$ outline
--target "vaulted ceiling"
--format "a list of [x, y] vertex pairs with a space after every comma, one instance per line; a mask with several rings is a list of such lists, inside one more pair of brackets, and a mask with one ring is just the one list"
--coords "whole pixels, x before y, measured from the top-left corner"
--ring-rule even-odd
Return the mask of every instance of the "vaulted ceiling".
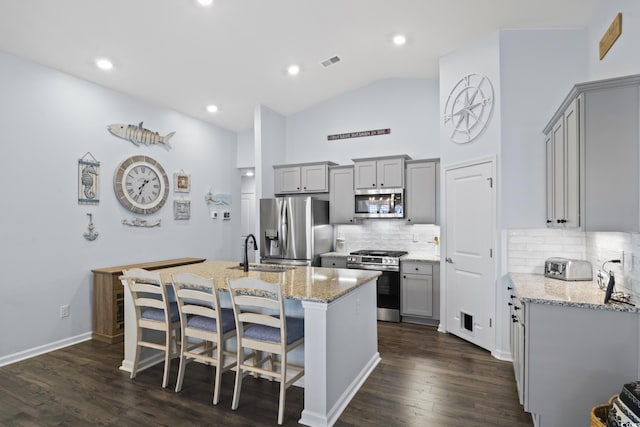
[[[205, 7], [194, 0], [0, 0], [0, 50], [17, 55], [150, 102], [235, 131], [252, 128], [254, 107], [260, 103], [284, 115], [296, 113], [324, 100], [381, 79], [396, 77], [437, 78], [439, 58], [499, 29], [584, 27], [591, 19], [598, 0], [218, 0]], [[98, 69], [94, 61], [100, 57], [110, 58], [114, 66], [109, 72]], [[391, 40], [397, 33], [406, 36], [405, 45], [397, 46]], [[286, 72], [291, 64], [299, 65], [300, 72], [293, 76]], [[320, 63], [337, 55], [341, 60], [327, 67]], [[204, 107], [211, 104], [218, 106], [218, 112], [208, 113]]]

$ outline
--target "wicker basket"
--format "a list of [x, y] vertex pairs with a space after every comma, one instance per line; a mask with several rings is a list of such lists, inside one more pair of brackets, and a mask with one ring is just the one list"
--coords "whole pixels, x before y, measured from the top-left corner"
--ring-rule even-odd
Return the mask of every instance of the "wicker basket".
[[590, 417], [591, 421], [590, 427], [607, 427], [606, 422], [609, 412], [612, 408], [613, 402], [618, 395], [613, 395], [609, 400], [607, 404], [598, 405], [592, 408]]

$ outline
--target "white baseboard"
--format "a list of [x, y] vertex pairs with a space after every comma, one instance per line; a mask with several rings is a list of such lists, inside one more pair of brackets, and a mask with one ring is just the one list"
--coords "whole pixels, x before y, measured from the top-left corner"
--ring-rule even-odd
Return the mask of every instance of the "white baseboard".
[[498, 349], [496, 349], [490, 353], [495, 358], [499, 360], [504, 361], [512, 362], [512, 357], [510, 351], [505, 351]]
[[67, 338], [20, 352], [1, 357], [0, 358], [0, 367], [4, 366], [24, 360], [40, 355], [56, 350], [90, 340], [93, 338], [91, 332], [87, 332], [82, 334]]

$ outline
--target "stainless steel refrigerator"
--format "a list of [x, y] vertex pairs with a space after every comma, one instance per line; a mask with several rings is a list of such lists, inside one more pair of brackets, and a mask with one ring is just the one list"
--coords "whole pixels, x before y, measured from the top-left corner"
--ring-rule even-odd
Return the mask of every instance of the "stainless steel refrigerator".
[[320, 266], [320, 254], [331, 250], [333, 232], [329, 220], [329, 201], [303, 196], [301, 197], [280, 197], [260, 200], [260, 226], [261, 234], [259, 240], [261, 263], [270, 263]]

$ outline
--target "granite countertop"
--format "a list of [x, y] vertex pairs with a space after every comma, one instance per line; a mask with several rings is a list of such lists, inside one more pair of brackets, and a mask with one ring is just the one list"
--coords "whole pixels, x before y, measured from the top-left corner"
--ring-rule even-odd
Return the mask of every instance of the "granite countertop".
[[605, 293], [600, 289], [595, 281], [566, 281], [550, 278], [537, 274], [509, 273], [515, 294], [521, 301], [526, 302], [545, 304], [626, 312], [640, 312], [639, 307], [613, 302], [608, 304], [604, 304]]
[[232, 269], [228, 267], [237, 267], [240, 263], [225, 261], [206, 261], [202, 263], [156, 270], [161, 276], [164, 283], [171, 283], [171, 274], [178, 273], [190, 273], [213, 279], [219, 288], [226, 290], [226, 279], [238, 279], [244, 277], [253, 278], [273, 283], [279, 282], [283, 284], [283, 293], [286, 298], [305, 301], [330, 302], [350, 292], [356, 288], [376, 278], [382, 274], [378, 271], [337, 269], [317, 267], [296, 266], [285, 272], [271, 272], [253, 271], [245, 272], [241, 269]]
[[436, 255], [433, 251], [426, 252], [411, 251], [408, 253], [400, 258], [401, 263], [403, 261], [422, 262], [435, 263], [433, 262], [440, 263], [440, 255]]
[[348, 252], [328, 252], [320, 254], [321, 259], [323, 257], [342, 257], [346, 258], [349, 254]]

